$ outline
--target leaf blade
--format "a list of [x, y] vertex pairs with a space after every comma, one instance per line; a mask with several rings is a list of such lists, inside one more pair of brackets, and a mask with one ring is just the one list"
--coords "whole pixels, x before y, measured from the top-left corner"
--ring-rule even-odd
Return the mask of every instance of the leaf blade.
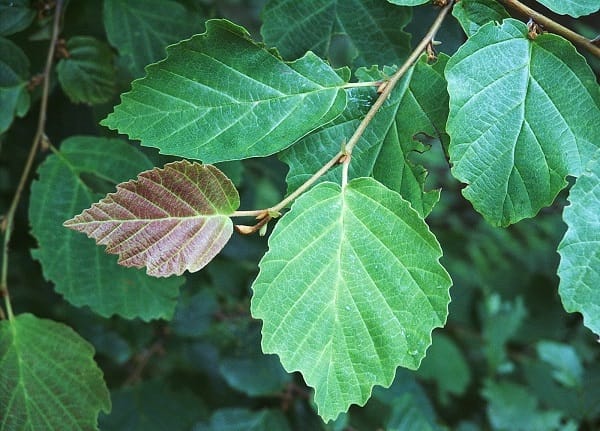
[[181, 275], [184, 271], [195, 272], [204, 267], [225, 245], [233, 232], [233, 224], [229, 217], [239, 206], [239, 197], [233, 184], [214, 166], [188, 162], [184, 160], [167, 164], [162, 170], [157, 168], [140, 173], [137, 179], [117, 185], [117, 191], [109, 195], [80, 214], [65, 222], [64, 226], [86, 234], [100, 245], [107, 245], [106, 252], [119, 255], [119, 263], [124, 266], [140, 268], [145, 267], [148, 275], [163, 277]]
[[143, 145], [158, 147], [162, 153], [201, 160], [208, 163], [270, 155], [285, 148], [310, 131], [338, 116], [347, 104], [343, 87], [345, 81], [323, 61], [311, 53], [292, 63], [285, 63], [262, 46], [252, 41], [245, 30], [225, 20], [211, 20], [206, 23], [207, 32], [170, 47], [166, 59], [148, 68], [146, 77], [133, 83], [131, 92], [122, 95], [122, 103], [101, 123], [134, 139], [140, 139]]
[[[287, 371], [300, 370], [309, 385], [315, 388], [315, 399], [321, 416], [327, 421], [334, 418], [352, 404], [365, 404], [374, 384], [391, 385], [397, 365], [416, 369], [431, 341], [431, 332], [434, 327], [443, 325], [447, 314], [449, 277], [438, 261], [441, 251], [437, 242], [417, 213], [398, 195], [372, 179], [362, 178], [351, 181], [343, 191], [334, 183], [321, 183], [299, 198], [278, 224], [269, 240], [269, 250], [261, 261], [259, 274], [253, 285], [252, 315], [263, 320], [263, 350], [267, 353], [277, 353]], [[419, 250], [419, 256], [406, 251], [400, 244], [406, 241]]]

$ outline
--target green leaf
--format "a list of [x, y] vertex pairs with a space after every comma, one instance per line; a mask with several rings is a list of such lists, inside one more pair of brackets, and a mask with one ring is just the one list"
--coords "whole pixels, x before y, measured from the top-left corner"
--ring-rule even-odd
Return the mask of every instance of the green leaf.
[[563, 305], [568, 312], [580, 312], [583, 316], [585, 325], [596, 334], [600, 334], [600, 268], [598, 264], [600, 256], [600, 153], [590, 164], [582, 176], [578, 178], [569, 195], [570, 205], [564, 209], [563, 218], [569, 228], [558, 247], [558, 251], [561, 257], [558, 272], [560, 279], [559, 292]]
[[344, 82], [337, 73], [321, 60], [310, 53], [294, 63], [285, 63], [263, 47], [252, 41], [245, 30], [225, 20], [211, 20], [206, 23], [207, 32], [170, 47], [167, 59], [149, 67], [146, 77], [133, 83], [131, 92], [122, 95], [122, 103], [101, 123], [135, 139], [141, 139], [143, 145], [159, 147], [162, 153], [202, 160], [206, 163], [268, 155], [282, 150], [310, 131], [338, 116], [346, 105]]
[[448, 394], [458, 395], [462, 395], [465, 391], [471, 380], [471, 376], [468, 364], [464, 356], [452, 339], [442, 334], [435, 334], [433, 338], [433, 342], [417, 373], [420, 377], [431, 381], [437, 386], [438, 394], [438, 398], [443, 404], [447, 404], [449, 400]]
[[30, 0], [0, 0], [0, 35], [10, 35], [26, 29], [32, 22], [36, 15], [36, 12], [30, 6]]
[[567, 14], [576, 18], [594, 13], [600, 10], [600, 3], [596, 0], [536, 0], [556, 13], [564, 15]]
[[552, 374], [555, 379], [567, 387], [581, 388], [582, 384], [583, 367], [579, 357], [575, 349], [569, 345], [552, 341], [539, 341], [536, 346], [538, 357], [553, 366], [555, 370]]
[[111, 392], [113, 407], [110, 415], [104, 415], [100, 417], [101, 430], [136, 431], [155, 431], [178, 430], [189, 430], [194, 423], [205, 415], [201, 400], [186, 389], [179, 388], [175, 391], [162, 381], [149, 381], [131, 387], [127, 387]]
[[221, 358], [219, 362], [219, 369], [224, 378], [231, 387], [252, 397], [267, 396], [283, 392], [285, 385], [291, 381], [291, 377], [282, 367], [278, 358], [274, 355], [255, 354], [254, 356], [236, 357], [231, 357]]
[[397, 366], [417, 369], [431, 341], [431, 331], [445, 323], [449, 298], [450, 277], [439, 263], [441, 249], [421, 217], [397, 194], [371, 178], [359, 178], [351, 181], [343, 190], [335, 183], [321, 183], [300, 197], [276, 226], [269, 240], [269, 250], [261, 261], [259, 274], [253, 285], [252, 313], [255, 318], [263, 320], [263, 350], [267, 353], [277, 353], [287, 371], [301, 371], [308, 385], [315, 388], [315, 400], [322, 418], [329, 421], [348, 409], [351, 404], [364, 405], [374, 385], [390, 386]]
[[29, 94], [26, 87], [28, 82], [29, 74], [29, 60], [23, 51], [10, 40], [0, 37], [0, 107], [0, 134], [8, 130], [15, 116], [24, 116], [29, 108]]
[[238, 408], [230, 408], [218, 410], [212, 415], [209, 426], [203, 428], [195, 427], [194, 430], [200, 429], [208, 431], [237, 431], [241, 430], [248, 431], [289, 431], [290, 429], [288, 422], [280, 411], [274, 410], [266, 410], [254, 411]]
[[284, 0], [273, 0], [267, 3], [263, 11], [261, 33], [266, 43], [277, 47], [284, 57], [290, 59], [300, 58], [307, 51], [312, 51], [336, 65], [353, 64], [358, 67], [374, 64], [400, 64], [410, 52], [410, 35], [401, 29], [411, 20], [411, 9], [394, 7], [380, 0], [310, 0], [306, 1]]
[[459, 22], [465, 33], [469, 37], [476, 33], [479, 28], [491, 21], [501, 22], [506, 18], [510, 17], [503, 6], [497, 0], [462, 0], [455, 4], [452, 10], [452, 14]]
[[565, 175], [579, 175], [600, 144], [600, 128], [589, 125], [600, 124], [600, 92], [594, 76], [584, 60], [570, 43], [558, 36], [546, 33], [530, 41], [526, 24], [508, 18], [502, 25], [486, 24], [464, 44], [448, 63], [446, 71], [450, 96], [450, 112], [447, 129], [452, 141], [449, 148], [453, 176], [468, 185], [462, 193], [491, 224], [505, 226], [536, 214], [542, 207], [550, 205], [559, 191], [566, 185]]
[[116, 184], [134, 176], [139, 172], [152, 167], [148, 159], [135, 148], [119, 140], [77, 136], [64, 140], [59, 153], [48, 157], [38, 170], [39, 179], [32, 184], [29, 213], [32, 232], [38, 243], [38, 249], [31, 252], [41, 262], [45, 278], [53, 282], [57, 291], [73, 304], [79, 306], [87, 305], [97, 313], [106, 317], [116, 314], [129, 318], [138, 317], [147, 320], [158, 318], [170, 318], [174, 311], [179, 288], [183, 280], [179, 278], [160, 280], [148, 277], [142, 271], [118, 266], [116, 257], [108, 255], [85, 236], [62, 227], [63, 222], [90, 205], [105, 194], [96, 192], [92, 187], [100, 185], [111, 189]]
[[219, 305], [213, 292], [208, 289], [204, 289], [192, 296], [187, 295], [183, 293], [179, 300], [176, 311], [170, 326], [175, 334], [184, 337], [198, 337], [204, 334], [209, 328], [213, 320], [213, 315], [218, 311]]
[[188, 38], [202, 29], [203, 20], [196, 12], [186, 9], [180, 2], [169, 0], [105, 0], [103, 8], [104, 25], [109, 43], [117, 49], [124, 63], [135, 79], [144, 75], [144, 67], [165, 57], [165, 47], [182, 39]]
[[[425, 151], [426, 147], [415, 140], [420, 134], [439, 136], [444, 127], [447, 116], [447, 101], [446, 82], [442, 73], [449, 57], [442, 54], [434, 65], [428, 65], [424, 56], [405, 75], [368, 127], [353, 151], [349, 174], [350, 178], [373, 176], [386, 186], [400, 193], [423, 217], [429, 213], [439, 198], [439, 191], [424, 192], [423, 185], [426, 173], [423, 168], [412, 163], [408, 157], [414, 151]], [[352, 89], [348, 94], [348, 106], [342, 115], [305, 138], [284, 152], [280, 157], [290, 168], [286, 179], [289, 193], [297, 188], [322, 166], [324, 157], [333, 157], [340, 149], [344, 141], [353, 134], [370, 106], [374, 91], [368, 92], [363, 89]], [[356, 73], [362, 81], [380, 80], [392, 74], [393, 70], [387, 69], [382, 72], [373, 68], [360, 70]], [[341, 169], [333, 169], [323, 176], [322, 181], [341, 182]]]
[[63, 89], [72, 102], [76, 103], [99, 104], [110, 100], [114, 91], [115, 73], [112, 63], [112, 52], [107, 45], [90, 36], [78, 36], [69, 39], [66, 46], [69, 56], [59, 61], [57, 67], [58, 79]]
[[432, 0], [386, 0], [390, 3], [401, 6], [416, 6], [421, 5], [427, 3], [428, 3]]
[[229, 216], [240, 206], [239, 196], [231, 181], [213, 165], [202, 165], [184, 160], [167, 164], [163, 169], [156, 168], [140, 173], [137, 179], [117, 185], [117, 191], [109, 195], [80, 214], [65, 222], [64, 226], [86, 234], [100, 245], [106, 245], [106, 252], [119, 255], [119, 264], [127, 267], [146, 268], [147, 274], [157, 277], [180, 275], [185, 271], [194, 272], [199, 271], [219, 253], [233, 233], [233, 224]]
[[0, 322], [0, 404], [0, 431], [21, 430], [25, 431], [78, 429], [83, 430], [97, 430], [97, 417], [101, 410], [109, 412], [111, 408], [109, 393], [100, 370], [93, 360], [94, 352], [93, 347], [67, 326], [50, 320], [40, 319], [30, 314], [22, 314], [13, 319]]
[[562, 430], [561, 421], [561, 413], [556, 411], [541, 411], [538, 406], [538, 400], [521, 385], [506, 382], [498, 383], [487, 381], [483, 393], [484, 397], [488, 400], [488, 416], [494, 430], [505, 431], [554, 431]]

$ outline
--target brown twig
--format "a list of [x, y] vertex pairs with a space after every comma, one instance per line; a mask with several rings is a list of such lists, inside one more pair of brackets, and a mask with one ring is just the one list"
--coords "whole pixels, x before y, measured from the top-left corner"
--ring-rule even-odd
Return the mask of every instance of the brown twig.
[[[9, 245], [13, 228], [14, 217], [24, 189], [28, 179], [35, 157], [42, 142], [47, 140], [45, 132], [49, 91], [50, 76], [53, 63], [56, 44], [60, 30], [60, 23], [62, 12], [63, 0], [57, 0], [55, 6], [52, 33], [44, 70], [43, 75], [43, 84], [37, 129], [24, 167], [19, 182], [8, 211], [4, 216], [2, 226], [4, 233], [2, 264], [0, 280], [0, 296], [4, 297], [8, 318], [12, 320], [13, 314], [9, 294], [7, 281], [8, 265]], [[6, 319], [4, 312], [0, 308], [0, 319]]]
[[[342, 177], [342, 183], [343, 187], [347, 183], [348, 167], [351, 160], [351, 154], [354, 147], [359, 141], [366, 129], [401, 78], [409, 69], [433, 40], [442, 23], [448, 12], [452, 7], [454, 1], [446, 1], [445, 5], [441, 10], [425, 36], [401, 67], [392, 76], [389, 80], [381, 83], [378, 90], [378, 97], [365, 116], [348, 142], [345, 144], [343, 149], [335, 155], [318, 171], [314, 174], [297, 189], [276, 205], [268, 209], [245, 211], [237, 211], [231, 216], [235, 217], [246, 216], [256, 216], [262, 219], [266, 214], [273, 213], [277, 213], [303, 193], [309, 188], [322, 176], [330, 169], [341, 162], [343, 166]], [[251, 233], [249, 228], [247, 233]]]
[[538, 24], [542, 25], [546, 30], [559, 35], [587, 50], [595, 56], [600, 58], [600, 47], [594, 44], [594, 42], [579, 34], [565, 27], [542, 14], [521, 3], [519, 0], [498, 0], [506, 6], [533, 20]]

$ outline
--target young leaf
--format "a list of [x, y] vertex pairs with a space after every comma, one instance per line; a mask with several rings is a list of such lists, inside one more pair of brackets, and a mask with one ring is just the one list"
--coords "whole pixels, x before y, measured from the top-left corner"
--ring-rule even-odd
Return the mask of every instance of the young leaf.
[[26, 88], [29, 76], [29, 61], [26, 55], [19, 47], [9, 40], [0, 37], [0, 107], [0, 134], [8, 130], [15, 116], [24, 116], [29, 108], [29, 94]]
[[502, 25], [486, 24], [464, 44], [448, 63], [446, 71], [450, 96], [450, 112], [447, 128], [452, 140], [449, 149], [453, 175], [461, 181], [468, 184], [462, 193], [491, 224], [505, 226], [527, 217], [532, 217], [543, 207], [551, 204], [559, 191], [566, 185], [565, 178], [567, 174], [578, 176], [597, 149], [600, 141], [600, 128], [589, 125], [600, 124], [600, 92], [594, 76], [585, 61], [567, 41], [553, 34], [542, 34], [534, 40], [529, 39], [527, 25], [508, 18]]
[[310, 50], [334, 64], [341, 64], [336, 59], [340, 56], [338, 44], [347, 43], [348, 59], [356, 66], [365, 66], [373, 64], [400, 64], [410, 51], [410, 35], [401, 29], [411, 20], [411, 9], [394, 7], [381, 0], [311, 0], [307, 1], [283, 0], [275, 0], [267, 3], [263, 11], [263, 23], [261, 33], [266, 43], [277, 47], [285, 58], [292, 59], [301, 57], [305, 52]]
[[586, 15], [589, 15], [600, 10], [600, 3], [596, 0], [536, 0], [558, 14], [567, 14], [575, 18]]
[[558, 272], [560, 278], [559, 293], [565, 309], [569, 312], [580, 312], [583, 316], [585, 325], [596, 334], [600, 334], [600, 268], [598, 264], [600, 257], [600, 154], [589, 165], [587, 170], [578, 178], [569, 195], [569, 200], [571, 204], [564, 209], [563, 218], [569, 228], [558, 247], [558, 251], [561, 257]]
[[26, 29], [32, 22], [36, 15], [35, 10], [30, 7], [30, 0], [0, 0], [0, 17], [3, 17], [0, 21], [0, 35], [10, 35]]
[[152, 168], [152, 164], [140, 151], [122, 141], [90, 137], [75, 136], [66, 140], [61, 144], [59, 153], [49, 156], [38, 168], [39, 179], [32, 184], [29, 212], [32, 233], [38, 243], [38, 249], [32, 251], [33, 256], [41, 263], [45, 278], [55, 283], [55, 290], [76, 306], [87, 305], [98, 314], [106, 317], [116, 314], [129, 318], [138, 317], [144, 320], [171, 317], [174, 311], [182, 278], [159, 280], [146, 276], [142, 271], [118, 266], [115, 256], [110, 256], [83, 235], [64, 228], [63, 222], [101, 198], [105, 193], [100, 194], [91, 187], [98, 186], [114, 190], [114, 185], [133, 177], [141, 171]]
[[109, 394], [100, 369], [93, 360], [94, 348], [70, 328], [62, 324], [44, 319], [40, 319], [30, 314], [22, 314], [13, 319], [0, 321], [0, 362], [2, 369], [0, 376], [0, 430], [37, 430], [60, 431], [67, 429], [90, 430], [97, 430], [97, 418], [100, 411], [110, 412], [111, 406]]
[[322, 418], [326, 421], [334, 419], [353, 404], [363, 405], [369, 398], [374, 385], [390, 386], [397, 366], [417, 369], [431, 341], [431, 331], [445, 323], [449, 298], [450, 277], [439, 263], [441, 248], [421, 217], [397, 194], [369, 177], [351, 180], [343, 190], [336, 183], [321, 183], [300, 197], [276, 226], [269, 240], [269, 250], [261, 261], [259, 274], [253, 285], [252, 312], [254, 317], [263, 320], [262, 345], [265, 352], [278, 354], [287, 371], [301, 371], [308, 385], [315, 388], [315, 400]]
[[505, 18], [509, 18], [510, 16], [499, 2], [495, 0], [462, 0], [455, 4], [452, 10], [452, 14], [459, 22], [465, 33], [469, 37], [476, 33], [481, 26], [491, 21], [502, 22]]
[[116, 191], [80, 214], [65, 222], [64, 226], [85, 233], [99, 244], [107, 246], [106, 252], [119, 255], [119, 264], [127, 267], [146, 268], [147, 274], [158, 277], [181, 275], [184, 271], [195, 272], [204, 267], [225, 246], [233, 231], [233, 223], [229, 217], [239, 206], [239, 196], [231, 181], [213, 166], [182, 161], [167, 164], [163, 169], [156, 168], [141, 173], [137, 179], [119, 184]]
[[[423, 192], [426, 171], [420, 166], [416, 166], [408, 159], [412, 151], [423, 151], [427, 148], [415, 140], [419, 133], [437, 137], [443, 129], [447, 118], [447, 100], [446, 83], [443, 73], [448, 57], [442, 54], [434, 65], [427, 64], [426, 57], [422, 57], [407, 73], [368, 127], [355, 148], [349, 173], [350, 178], [372, 176], [388, 187], [400, 193], [421, 215], [426, 216], [439, 198], [439, 191]], [[342, 144], [356, 129], [371, 104], [371, 99], [375, 96], [363, 89], [352, 89], [348, 96], [349, 103], [343, 114], [331, 123], [312, 133], [284, 152], [280, 157], [290, 168], [286, 179], [289, 192], [295, 189], [321, 167], [323, 155], [333, 156], [338, 152]], [[392, 70], [381, 71], [372, 68], [358, 70], [357, 75], [362, 81], [378, 81], [392, 74]], [[322, 179], [339, 182], [341, 178], [341, 169], [329, 171]]]
[[144, 75], [144, 66], [164, 58], [165, 54], [165, 47], [182, 39], [190, 37], [201, 30], [203, 21], [201, 17], [196, 13], [187, 9], [180, 2], [169, 0], [105, 0], [103, 6], [104, 25], [109, 43], [117, 49], [120, 56], [124, 59], [124, 63], [135, 79]]
[[77, 103], [99, 104], [110, 100], [114, 91], [115, 71], [112, 64], [112, 52], [108, 46], [92, 37], [86, 36], [77, 36], [68, 40], [67, 45], [69, 57], [59, 60], [57, 67], [58, 79], [63, 89], [72, 102]]
[[159, 147], [162, 153], [203, 160], [207, 163], [268, 155], [282, 150], [307, 133], [338, 116], [346, 105], [344, 82], [336, 72], [312, 53], [292, 63], [285, 63], [271, 52], [253, 41], [245, 30], [225, 20], [211, 20], [206, 23], [207, 32], [168, 48], [168, 58], [147, 68], [147, 76], [133, 83], [131, 92], [122, 95], [122, 102], [102, 123], [135, 139], [141, 139], [143, 145]]

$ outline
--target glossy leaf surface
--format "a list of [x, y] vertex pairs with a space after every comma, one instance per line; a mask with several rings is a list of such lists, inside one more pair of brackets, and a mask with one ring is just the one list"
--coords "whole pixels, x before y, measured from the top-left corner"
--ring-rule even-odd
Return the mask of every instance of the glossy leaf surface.
[[451, 137], [450, 154], [453, 176], [468, 185], [462, 193], [491, 224], [505, 226], [536, 214], [542, 207], [550, 205], [559, 191], [566, 185], [565, 178], [566, 174], [578, 176], [600, 144], [600, 128], [590, 126], [600, 123], [600, 92], [594, 76], [584, 60], [567, 41], [558, 36], [546, 33], [530, 41], [526, 25], [513, 19], [506, 19], [501, 26], [491, 23], [484, 26], [466, 42], [450, 60], [446, 69], [450, 99], [450, 112], [447, 129]]
[[441, 252], [439, 245], [420, 216], [399, 195], [372, 179], [362, 178], [351, 181], [343, 191], [338, 184], [321, 183], [300, 197], [276, 226], [269, 240], [269, 250], [261, 261], [259, 274], [253, 285], [252, 316], [263, 320], [262, 345], [265, 352], [278, 354], [287, 371], [301, 371], [307, 384], [315, 389], [315, 400], [322, 418], [326, 421], [334, 419], [353, 404], [363, 405], [370, 396], [374, 385], [390, 386], [397, 366], [417, 369], [431, 341], [431, 331], [445, 323], [449, 298], [450, 277], [439, 263]]
[[292, 63], [285, 63], [271, 52], [253, 41], [245, 30], [225, 20], [211, 20], [206, 23], [207, 32], [170, 47], [167, 59], [148, 68], [146, 77], [133, 83], [131, 92], [122, 95], [122, 102], [102, 123], [141, 141], [143, 145], [158, 147], [164, 153], [202, 160], [206, 163], [268, 155], [282, 150], [307, 133], [338, 116], [346, 106], [346, 95], [343, 89], [344, 80], [324, 62], [311, 53]]
[[11, 320], [4, 320], [0, 322], [0, 420], [0, 430], [5, 431], [19, 430], [26, 431], [46, 430], [50, 431], [75, 430], [97, 430], [97, 418], [100, 411], [109, 412], [111, 407], [110, 397], [101, 371], [93, 360], [94, 348], [69, 327], [50, 320], [40, 319], [30, 314], [22, 314]]
[[141, 173], [137, 179], [119, 184], [116, 191], [73, 218], [65, 222], [65, 226], [84, 233], [101, 245], [106, 245], [106, 252], [119, 255], [119, 264], [128, 267], [145, 268], [148, 275], [163, 277], [181, 274], [185, 271], [196, 272], [205, 266], [225, 245], [233, 232], [233, 223], [229, 217], [239, 206], [239, 196], [231, 181], [214, 166], [180, 161], [167, 164], [163, 169], [156, 168]]
[[570, 312], [580, 312], [583, 316], [585, 325], [596, 334], [600, 334], [600, 181], [600, 157], [596, 157], [590, 164], [582, 176], [578, 178], [569, 195], [570, 205], [564, 209], [563, 218], [569, 228], [558, 247], [558, 251], [561, 257], [558, 273], [560, 278], [559, 293], [565, 309]]
[[108, 40], [117, 50], [123, 59], [123, 63], [131, 73], [134, 78], [142, 77], [144, 73], [144, 67], [165, 57], [167, 46], [201, 31], [203, 20], [197, 13], [189, 10], [179, 2], [170, 0], [104, 0], [103, 5], [103, 11], [104, 23]]
[[112, 62], [112, 52], [108, 46], [92, 37], [86, 36], [77, 36], [68, 40], [66, 47], [70, 57], [62, 59], [58, 62], [57, 69], [58, 78], [64, 91], [74, 103], [96, 104], [106, 102], [110, 100], [114, 91], [115, 72]]
[[352, 64], [356, 66], [365, 66], [375, 64], [399, 64], [409, 53], [410, 36], [401, 29], [410, 21], [411, 13], [409, 9], [396, 7], [380, 0], [310, 0], [306, 1], [284, 0], [272, 0], [266, 4], [263, 14], [263, 23], [261, 33], [266, 43], [276, 47], [286, 59], [295, 59], [303, 56], [306, 51], [312, 51], [336, 65]]
[[66, 140], [61, 144], [59, 153], [48, 157], [38, 169], [38, 179], [32, 183], [29, 216], [32, 234], [36, 239], [39, 247], [31, 252], [41, 262], [45, 278], [55, 283], [55, 290], [76, 306], [87, 305], [102, 317], [117, 314], [128, 318], [139, 317], [145, 320], [171, 317], [175, 308], [181, 278], [158, 280], [147, 276], [142, 271], [118, 265], [116, 257], [111, 256], [83, 235], [63, 227], [63, 222], [91, 205], [117, 184], [135, 176], [139, 172], [153, 167], [148, 159], [136, 149], [122, 141], [90, 137], [75, 136]]

